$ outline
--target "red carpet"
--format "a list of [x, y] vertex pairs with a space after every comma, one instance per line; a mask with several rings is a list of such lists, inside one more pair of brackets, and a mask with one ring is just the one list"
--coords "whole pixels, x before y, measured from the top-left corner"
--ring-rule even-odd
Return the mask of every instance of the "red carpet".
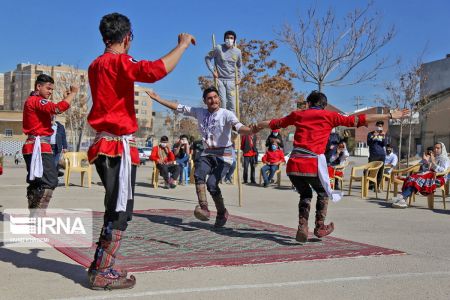
[[[194, 218], [192, 211], [188, 211], [169, 209], [149, 210], [136, 211], [126, 233], [126, 238], [123, 242], [117, 262], [117, 266], [126, 268], [132, 272], [160, 270], [170, 270], [184, 268], [214, 266], [227, 266], [324, 259], [333, 259], [364, 256], [404, 254], [403, 252], [326, 236], [323, 240], [314, 239], [303, 245], [295, 242], [296, 229], [286, 227], [235, 216], [231, 216], [225, 228], [217, 229], [213, 227], [214, 218], [208, 222], [201, 222]], [[68, 247], [57, 249], [79, 263], [87, 267], [90, 263], [93, 257], [95, 247], [87, 248], [72, 248]], [[102, 213], [95, 212], [94, 217], [94, 236], [98, 235], [102, 220]]]

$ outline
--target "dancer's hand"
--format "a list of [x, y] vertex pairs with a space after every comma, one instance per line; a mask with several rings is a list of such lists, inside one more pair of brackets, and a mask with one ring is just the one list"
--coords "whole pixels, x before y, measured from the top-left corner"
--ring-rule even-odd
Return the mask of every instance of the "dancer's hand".
[[402, 110], [396, 110], [392, 111], [391, 115], [392, 117], [392, 119], [400, 119], [409, 115], [410, 114], [410, 110], [408, 109], [404, 109]]
[[159, 101], [161, 99], [159, 95], [155, 92], [152, 90], [148, 91], [146, 91], [147, 95], [154, 100]]
[[195, 37], [190, 34], [186, 33], [182, 33], [178, 35], [178, 44], [186, 48], [191, 44], [195, 45], [196, 44], [196, 40]]
[[218, 79], [218, 72], [216, 71], [213, 72], [213, 77], [216, 79]]

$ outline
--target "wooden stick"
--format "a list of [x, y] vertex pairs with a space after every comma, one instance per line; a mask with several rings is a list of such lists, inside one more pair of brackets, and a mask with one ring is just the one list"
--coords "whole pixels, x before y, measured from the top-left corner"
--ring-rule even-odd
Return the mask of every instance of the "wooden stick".
[[[213, 47], [213, 51], [215, 51], [216, 45], [215, 39], [215, 35], [213, 33], [212, 36], [212, 41]], [[214, 76], [213, 74], [214, 83], [215, 88], [218, 89], [218, 85], [217, 78], [214, 77]], [[214, 59], [215, 69], [216, 73], [217, 71], [217, 69], [216, 64]]]
[[[237, 152], [236, 159], [237, 159], [236, 164], [237, 173], [238, 187], [239, 207], [242, 207], [242, 183], [239, 176], [240, 172], [241, 144], [241, 139], [239, 133], [238, 134], [236, 145]], [[238, 119], [239, 121], [240, 119], [239, 98], [239, 91], [238, 78], [239, 80], [238, 73], [238, 69], [236, 63], [235, 64], [235, 95], [236, 99], [235, 102], [236, 115]]]

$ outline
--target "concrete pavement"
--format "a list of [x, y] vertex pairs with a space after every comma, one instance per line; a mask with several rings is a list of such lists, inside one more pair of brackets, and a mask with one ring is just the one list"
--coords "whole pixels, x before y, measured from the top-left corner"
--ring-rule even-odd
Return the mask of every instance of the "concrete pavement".
[[[217, 267], [171, 271], [161, 271], [136, 274], [138, 283], [133, 290], [106, 292], [88, 290], [85, 269], [53, 248], [30, 249], [18, 248], [0, 248], [0, 299], [67, 299], [112, 299], [116, 298], [145, 299], [310, 299], [450, 299], [450, 241], [449, 237], [450, 219], [450, 210], [444, 211], [441, 200], [436, 199], [435, 210], [427, 210], [425, 197], [417, 197], [414, 207], [402, 210], [391, 209], [383, 200], [376, 200], [374, 194], [367, 200], [359, 199], [356, 188], [351, 197], [346, 197], [339, 203], [329, 205], [328, 221], [334, 221], [336, 226], [333, 236], [350, 240], [404, 251], [408, 255], [339, 259], [231, 267]], [[256, 186], [244, 186], [244, 200], [242, 208], [237, 205], [237, 187], [226, 185], [221, 186], [228, 207], [231, 214], [296, 228], [298, 195], [290, 189], [288, 180], [283, 173], [283, 187], [279, 189], [272, 187], [264, 189]], [[196, 204], [194, 186], [179, 186], [175, 190], [153, 189], [150, 185], [151, 167], [143, 166], [138, 169], [135, 203], [135, 209], [162, 208], [193, 209]], [[79, 186], [59, 187], [55, 192], [50, 206], [64, 208], [77, 207], [102, 211], [103, 187], [97, 184], [100, 178], [95, 173], [92, 188], [83, 188]], [[13, 208], [26, 208], [26, 198], [25, 169], [23, 165], [15, 166], [7, 159], [4, 173], [0, 178], [0, 209]], [[70, 182], [80, 184], [79, 175], [75, 175]], [[364, 160], [352, 158], [357, 164]], [[0, 228], [3, 232], [3, 222], [0, 221]], [[314, 220], [310, 217], [310, 228]], [[384, 199], [385, 192], [379, 196]]]

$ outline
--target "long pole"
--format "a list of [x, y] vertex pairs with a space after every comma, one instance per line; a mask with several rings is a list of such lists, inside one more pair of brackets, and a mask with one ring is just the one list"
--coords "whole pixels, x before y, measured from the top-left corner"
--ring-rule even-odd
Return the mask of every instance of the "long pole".
[[[213, 33], [212, 36], [212, 41], [213, 47], [212, 51], [215, 51], [216, 45], [215, 39], [215, 35]], [[216, 89], [218, 89], [218, 85], [217, 78], [216, 79], [213, 75], [214, 81], [214, 85]], [[216, 65], [214, 70], [217, 72], [217, 70]]]
[[[238, 183], [238, 191], [239, 203], [239, 207], [242, 207], [242, 183], [239, 176], [240, 172], [241, 150], [240, 152], [241, 146], [241, 138], [239, 134], [238, 135], [236, 144], [237, 154], [236, 168], [237, 170], [236, 176]], [[240, 114], [239, 99], [238, 70], [236, 63], [235, 64], [235, 101], [236, 115], [238, 119], [239, 121], [240, 119]]]

